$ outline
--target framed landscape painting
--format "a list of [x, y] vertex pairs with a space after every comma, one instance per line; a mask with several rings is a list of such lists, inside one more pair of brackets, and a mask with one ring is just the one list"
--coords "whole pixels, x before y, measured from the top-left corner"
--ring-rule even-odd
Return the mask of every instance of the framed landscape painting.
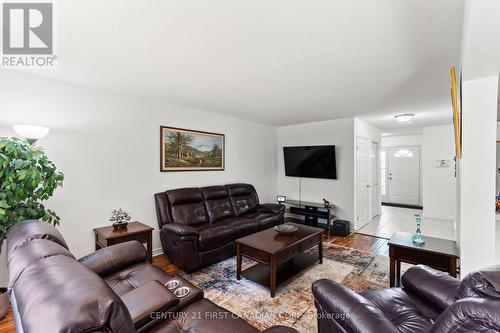
[[205, 171], [224, 170], [225, 155], [225, 138], [224, 134], [161, 126], [160, 131], [161, 163], [160, 171], [164, 172], [183, 171]]

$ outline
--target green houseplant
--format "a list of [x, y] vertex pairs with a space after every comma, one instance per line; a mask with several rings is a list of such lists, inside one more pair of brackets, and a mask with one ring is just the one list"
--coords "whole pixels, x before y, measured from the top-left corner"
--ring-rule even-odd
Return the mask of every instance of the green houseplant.
[[54, 225], [59, 225], [60, 219], [54, 211], [46, 208], [42, 202], [50, 198], [57, 187], [62, 186], [63, 176], [49, 159], [41, 148], [31, 146], [27, 140], [15, 138], [0, 139], [0, 250], [7, 230], [11, 225], [28, 220], [41, 220]]

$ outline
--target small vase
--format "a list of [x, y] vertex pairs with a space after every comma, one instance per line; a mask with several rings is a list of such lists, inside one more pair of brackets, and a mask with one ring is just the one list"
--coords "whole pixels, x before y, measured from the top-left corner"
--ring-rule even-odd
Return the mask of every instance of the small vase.
[[415, 214], [416, 226], [417, 228], [415, 233], [412, 238], [413, 243], [417, 245], [421, 245], [425, 244], [425, 240], [421, 232], [421, 219], [420, 214]]
[[4, 319], [8, 311], [9, 307], [9, 299], [8, 295], [7, 290], [6, 288], [0, 288], [0, 320]]

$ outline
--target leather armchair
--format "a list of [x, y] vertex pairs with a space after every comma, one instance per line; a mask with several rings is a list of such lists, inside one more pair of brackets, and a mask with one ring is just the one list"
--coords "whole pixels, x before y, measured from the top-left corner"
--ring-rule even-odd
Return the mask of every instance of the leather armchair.
[[460, 281], [446, 274], [422, 265], [416, 265], [407, 270], [402, 278], [402, 288], [371, 290], [358, 294], [334, 281], [322, 279], [313, 283], [312, 289], [318, 314], [318, 333], [338, 332], [343, 333], [377, 333], [381, 332], [396, 333], [410, 333], [426, 332], [441, 333], [452, 332], [456, 333], [475, 332], [500, 332], [500, 265], [472, 273]]

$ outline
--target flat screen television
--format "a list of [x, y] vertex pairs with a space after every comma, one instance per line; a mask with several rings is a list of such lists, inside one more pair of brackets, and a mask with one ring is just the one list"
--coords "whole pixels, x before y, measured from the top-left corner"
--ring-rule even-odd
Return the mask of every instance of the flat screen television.
[[337, 179], [336, 170], [335, 145], [325, 145], [323, 146], [303, 146], [283, 147], [284, 154], [285, 174], [286, 176], [310, 178]]

